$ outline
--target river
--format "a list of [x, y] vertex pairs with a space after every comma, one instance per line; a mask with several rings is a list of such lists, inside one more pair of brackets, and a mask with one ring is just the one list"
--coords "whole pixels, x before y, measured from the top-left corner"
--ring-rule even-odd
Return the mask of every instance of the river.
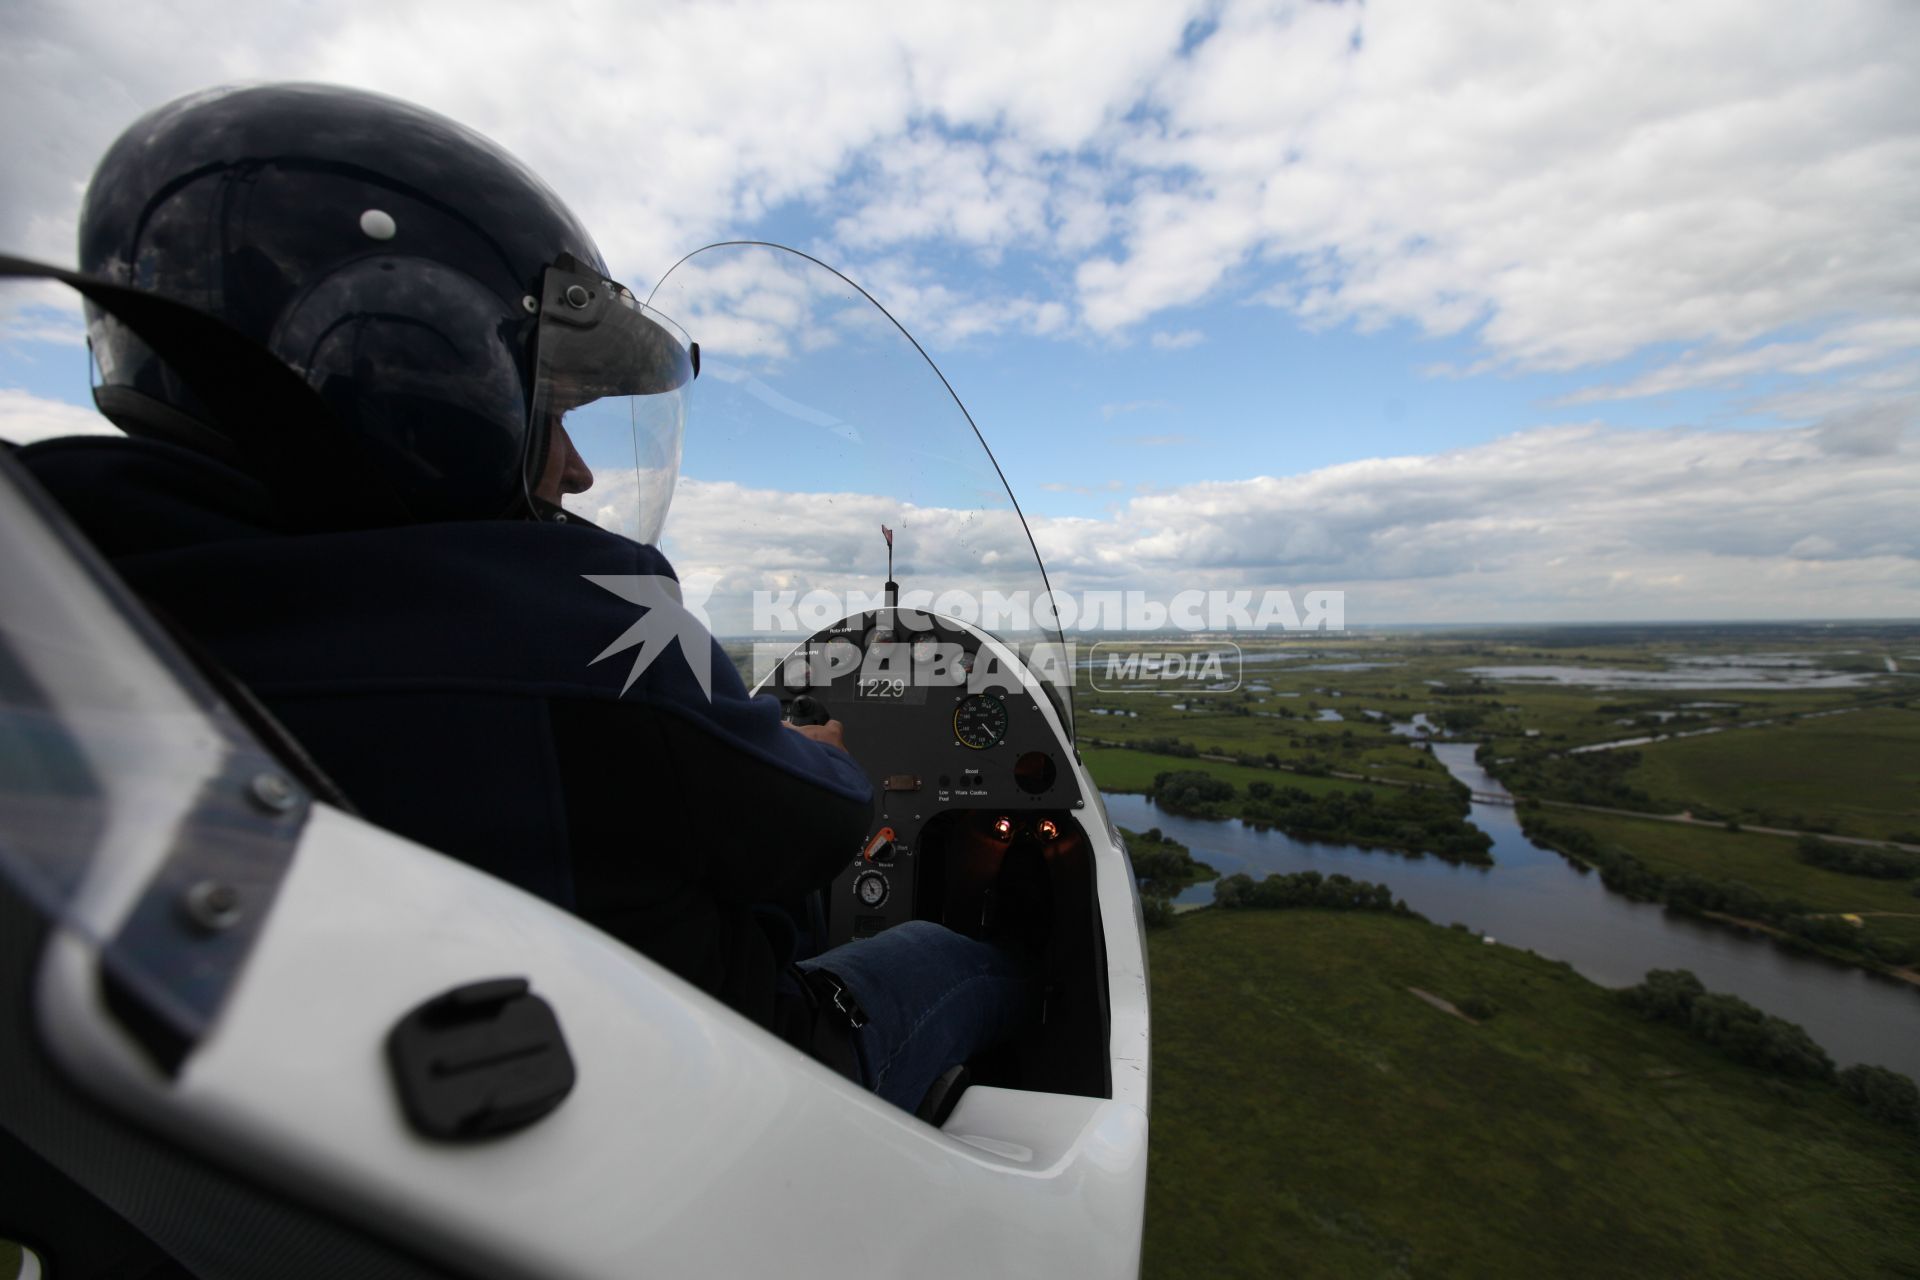
[[[1615, 987], [1636, 984], [1650, 968], [1685, 968], [1695, 973], [1709, 990], [1734, 993], [1763, 1010], [1802, 1025], [1842, 1065], [1863, 1061], [1886, 1066], [1920, 1080], [1920, 988], [1817, 957], [1793, 953], [1747, 932], [1692, 919], [1606, 891], [1596, 872], [1580, 872], [1558, 854], [1527, 841], [1511, 807], [1474, 803], [1470, 819], [1493, 839], [1494, 868], [1480, 868], [1296, 839], [1277, 831], [1259, 831], [1236, 820], [1206, 821], [1164, 813], [1143, 795], [1108, 794], [1104, 798], [1114, 822], [1138, 831], [1156, 826], [1225, 875], [1243, 871], [1256, 877], [1308, 869], [1385, 883], [1412, 908], [1441, 926], [1458, 921], [1498, 941], [1562, 961], [1597, 983]], [[1505, 789], [1475, 762], [1473, 744], [1435, 742], [1432, 753], [1474, 792], [1497, 795]], [[1211, 883], [1191, 887], [1178, 901], [1210, 902]]]

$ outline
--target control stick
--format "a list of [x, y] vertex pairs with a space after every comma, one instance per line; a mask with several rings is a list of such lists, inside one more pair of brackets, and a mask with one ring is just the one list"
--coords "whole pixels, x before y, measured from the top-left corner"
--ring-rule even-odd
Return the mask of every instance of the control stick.
[[789, 705], [787, 718], [790, 723], [797, 725], [825, 725], [831, 717], [826, 707], [820, 700], [809, 694], [802, 694], [793, 698]]

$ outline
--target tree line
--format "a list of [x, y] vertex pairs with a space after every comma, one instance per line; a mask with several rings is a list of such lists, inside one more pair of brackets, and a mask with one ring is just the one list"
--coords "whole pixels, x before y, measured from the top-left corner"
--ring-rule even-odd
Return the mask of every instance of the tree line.
[[1215, 882], [1214, 907], [1231, 910], [1259, 909], [1266, 910], [1313, 908], [1330, 910], [1383, 912], [1420, 919], [1403, 900], [1395, 899], [1388, 885], [1359, 880], [1337, 873], [1326, 876], [1311, 870], [1287, 874], [1271, 874], [1259, 882], [1242, 872]]
[[1736, 996], [1709, 992], [1689, 970], [1652, 970], [1642, 983], [1619, 993], [1626, 1004], [1647, 1019], [1680, 1026], [1727, 1057], [1773, 1075], [1832, 1084], [1879, 1122], [1909, 1137], [1920, 1138], [1920, 1087], [1903, 1074], [1876, 1065], [1858, 1064], [1836, 1072], [1832, 1059], [1799, 1025], [1766, 1013]]
[[1121, 828], [1142, 903], [1144, 921], [1150, 928], [1170, 924], [1174, 918], [1173, 899], [1190, 885], [1213, 877], [1217, 874], [1213, 868], [1192, 858], [1187, 846], [1166, 836], [1157, 826], [1143, 833]]
[[1797, 854], [1802, 862], [1845, 874], [1877, 879], [1920, 879], [1920, 855], [1893, 848], [1843, 844], [1821, 839], [1813, 835], [1802, 835], [1797, 846]]
[[1452, 792], [1428, 788], [1355, 788], [1313, 793], [1299, 787], [1257, 780], [1247, 784], [1244, 797], [1233, 784], [1205, 772], [1181, 770], [1158, 773], [1148, 794], [1165, 811], [1201, 818], [1239, 817], [1259, 829], [1277, 828], [1299, 838], [1433, 854], [1449, 861], [1491, 865], [1491, 838], [1465, 820], [1466, 805]]

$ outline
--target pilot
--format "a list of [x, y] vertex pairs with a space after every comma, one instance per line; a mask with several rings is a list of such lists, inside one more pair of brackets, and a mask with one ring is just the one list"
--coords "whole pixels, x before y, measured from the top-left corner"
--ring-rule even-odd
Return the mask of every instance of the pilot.
[[[83, 202], [81, 272], [185, 304], [226, 327], [142, 323], [125, 307], [87, 307], [98, 407], [131, 438], [79, 437], [27, 446], [18, 455], [161, 618], [253, 692], [367, 818], [566, 907], [782, 1037], [911, 1111], [943, 1072], [1009, 1035], [1034, 1006], [1033, 959], [1020, 941], [980, 941], [921, 921], [809, 958], [766, 907], [823, 887], [858, 849], [870, 822], [873, 795], [837, 724], [787, 726], [775, 700], [751, 698], [719, 645], [672, 600], [673, 569], [654, 545], [671, 497], [695, 352], [673, 326], [613, 282], [591, 237], [547, 185], [490, 141], [441, 116], [385, 97], [327, 86], [288, 85], [201, 92], [134, 123], [102, 159]], [[643, 617], [638, 598], [674, 632], [649, 662], [594, 661]]]

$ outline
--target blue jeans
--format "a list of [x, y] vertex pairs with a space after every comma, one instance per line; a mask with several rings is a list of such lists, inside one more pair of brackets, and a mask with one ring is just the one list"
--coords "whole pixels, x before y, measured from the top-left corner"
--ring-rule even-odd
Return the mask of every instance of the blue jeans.
[[1009, 1037], [1032, 1014], [1039, 987], [1036, 961], [1016, 943], [972, 939], [929, 921], [909, 921], [872, 937], [855, 940], [797, 965], [804, 971], [824, 969], [840, 979], [858, 1001], [868, 1021], [853, 1033], [863, 1083], [885, 1100], [912, 1112], [941, 1073]]

